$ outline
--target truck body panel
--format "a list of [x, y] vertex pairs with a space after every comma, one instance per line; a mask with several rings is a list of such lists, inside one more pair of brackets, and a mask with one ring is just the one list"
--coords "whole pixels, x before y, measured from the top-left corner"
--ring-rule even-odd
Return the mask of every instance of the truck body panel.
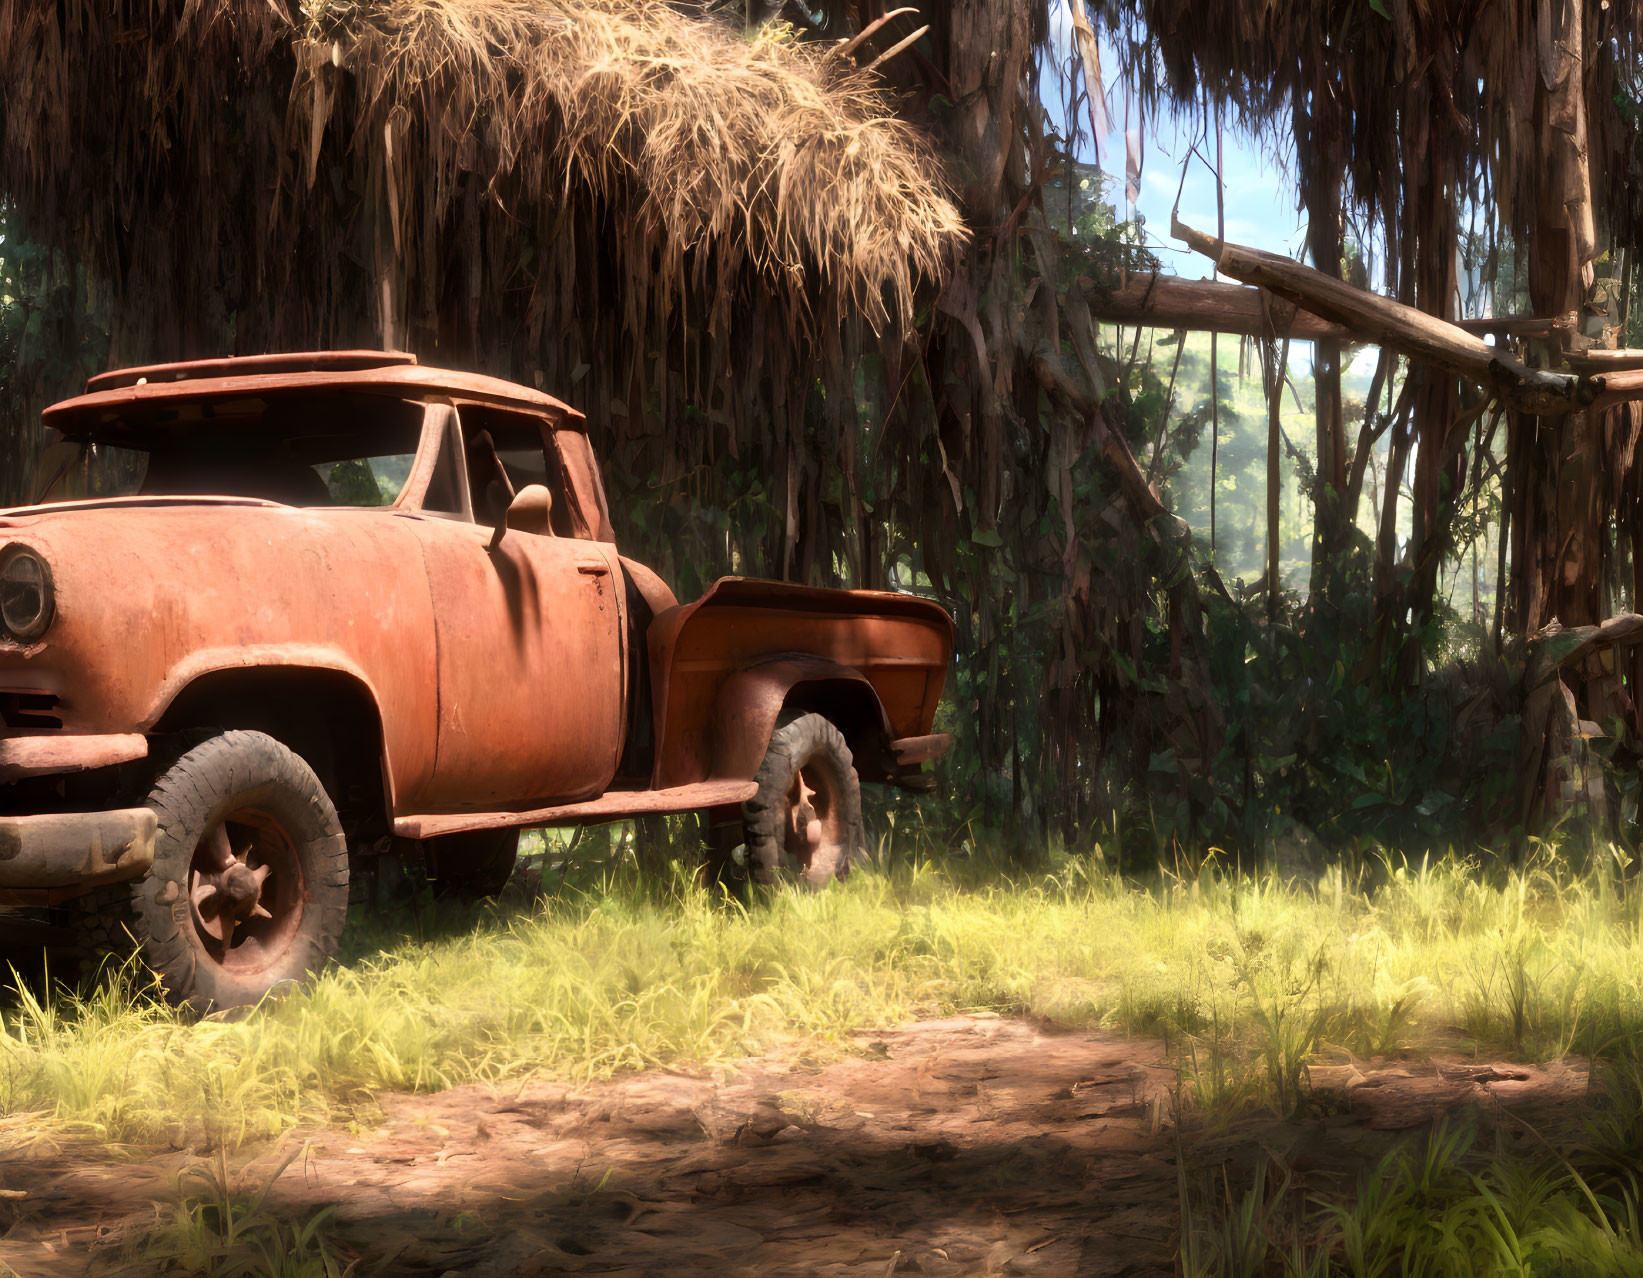
[[[921, 736], [930, 732], [952, 650], [952, 623], [946, 612], [930, 601], [887, 592], [834, 590], [727, 577], [692, 604], [678, 606], [659, 616], [651, 627], [650, 647], [658, 754], [654, 784], [660, 789], [713, 778], [750, 776], [789, 691], [806, 684], [861, 683], [871, 688], [888, 738]], [[742, 679], [731, 687], [745, 696], [721, 697], [727, 680], [740, 673], [785, 660], [789, 664], [767, 670], [767, 678]]]

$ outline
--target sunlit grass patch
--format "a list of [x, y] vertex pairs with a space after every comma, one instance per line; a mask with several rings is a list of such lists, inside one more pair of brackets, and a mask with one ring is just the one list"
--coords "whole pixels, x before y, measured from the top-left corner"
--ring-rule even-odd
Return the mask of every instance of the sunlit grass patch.
[[468, 915], [428, 913], [368, 932], [381, 947], [246, 1016], [189, 1023], [145, 996], [136, 974], [80, 1001], [25, 992], [5, 1016], [0, 1045], [0, 1113], [40, 1115], [36, 1130], [79, 1130], [111, 1142], [238, 1145], [308, 1120], [345, 1120], [382, 1089], [427, 1091], [473, 1082], [515, 1086], [534, 1076], [581, 1082], [662, 1064], [712, 1068], [780, 1048], [819, 1057], [848, 1049], [852, 1032], [962, 1009], [988, 1009], [1160, 1037], [1183, 1068], [1183, 1096], [1211, 1110], [1260, 1103], [1286, 1112], [1301, 1100], [1306, 1063], [1336, 1052], [1368, 1057], [1439, 1042], [1544, 1059], [1572, 1050], [1602, 1054], [1643, 1027], [1643, 965], [1638, 893], [1619, 859], [1596, 860], [1577, 870], [1545, 850], [1529, 868], [1487, 873], [1460, 860], [1334, 869], [1310, 881], [1201, 872], [1142, 884], [1119, 880], [1088, 860], [1007, 881], [957, 862], [941, 871], [927, 861], [859, 875], [827, 893], [777, 893], [746, 908], [696, 890], [686, 874], [646, 884], [618, 873], [519, 908]]

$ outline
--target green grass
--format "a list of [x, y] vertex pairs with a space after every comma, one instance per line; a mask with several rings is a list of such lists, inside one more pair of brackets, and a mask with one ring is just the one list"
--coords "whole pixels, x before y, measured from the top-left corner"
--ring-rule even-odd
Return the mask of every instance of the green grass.
[[[1595, 1278], [1643, 1275], [1635, 1140], [1622, 1147], [1607, 1143], [1614, 1117], [1624, 1110], [1634, 1122], [1643, 1098], [1632, 1089], [1617, 1104], [1595, 1114], [1586, 1134], [1596, 1143], [1569, 1152], [1475, 1147], [1475, 1129], [1446, 1122], [1407, 1140], [1364, 1171], [1350, 1194], [1307, 1192], [1294, 1182], [1290, 1172], [1259, 1154], [1250, 1186], [1238, 1192], [1221, 1186], [1182, 1186], [1183, 1216], [1181, 1272], [1188, 1278], [1278, 1274], [1300, 1278], [1477, 1275], [1578, 1275]], [[1623, 1148], [1630, 1175], [1602, 1165]]]
[[267, 1202], [272, 1187], [298, 1154], [294, 1152], [255, 1183], [231, 1175], [225, 1150], [219, 1148], [212, 1159], [179, 1175], [169, 1204], [156, 1203], [157, 1221], [153, 1230], [127, 1240], [125, 1262], [103, 1272], [114, 1275], [171, 1273], [210, 1274], [217, 1278], [340, 1278], [352, 1272], [331, 1244], [335, 1206], [323, 1208], [296, 1222], [284, 1220]]
[[[710, 1067], [779, 1048], [822, 1055], [847, 1049], [851, 1031], [974, 1007], [1162, 1037], [1183, 1065], [1183, 1096], [1213, 1113], [1254, 1105], [1289, 1111], [1299, 1102], [1305, 1062], [1336, 1047], [1364, 1056], [1440, 1041], [1544, 1059], [1571, 1049], [1605, 1054], [1643, 1028], [1643, 897], [1614, 856], [1576, 870], [1545, 849], [1532, 867], [1489, 875], [1462, 861], [1332, 871], [1313, 881], [1230, 877], [1212, 868], [1142, 886], [1113, 878], [1095, 861], [1062, 863], [1058, 872], [1002, 883], [974, 869], [901, 866], [817, 895], [779, 894], [746, 910], [711, 900], [684, 879], [646, 887], [622, 877], [476, 920], [421, 917], [419, 938], [379, 925], [353, 948], [384, 947], [245, 1017], [191, 1024], [122, 985], [79, 1001], [23, 994], [5, 1017], [0, 1042], [0, 1110], [14, 1136], [80, 1132], [112, 1143], [240, 1145], [310, 1119], [347, 1121], [381, 1089], [431, 1090], [478, 1081], [514, 1087], [535, 1076], [581, 1081], [664, 1063]], [[203, 1131], [179, 1122], [203, 1114]]]

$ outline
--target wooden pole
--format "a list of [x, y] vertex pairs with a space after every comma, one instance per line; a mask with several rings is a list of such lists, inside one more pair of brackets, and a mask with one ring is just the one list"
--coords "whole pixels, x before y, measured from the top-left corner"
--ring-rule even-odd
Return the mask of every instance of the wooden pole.
[[1280, 335], [1308, 341], [1331, 337], [1341, 341], [1354, 341], [1354, 333], [1348, 327], [1323, 319], [1280, 298], [1264, 298], [1260, 289], [1229, 282], [1190, 279], [1150, 273], [1131, 273], [1110, 288], [1086, 276], [1078, 279], [1093, 315], [1109, 323], [1137, 323], [1157, 328], [1223, 332], [1249, 336]]
[[[1307, 212], [1307, 246], [1313, 268], [1331, 277], [1342, 276], [1341, 200], [1344, 158], [1341, 143], [1341, 113], [1336, 84], [1321, 64], [1312, 62], [1312, 92], [1292, 94], [1292, 113], [1296, 138], [1306, 142], [1297, 148], [1301, 191]], [[1341, 370], [1342, 338], [1332, 334], [1320, 336], [1314, 347], [1315, 481], [1311, 495], [1314, 511], [1309, 592], [1315, 599], [1329, 596], [1336, 566], [1345, 541], [1343, 518], [1347, 480], [1347, 464]]]
[[1210, 524], [1210, 556], [1213, 564], [1216, 550], [1216, 493], [1218, 477], [1219, 411], [1217, 333], [1212, 330], [1210, 337], [1210, 375], [1212, 418], [1212, 440], [1209, 502]]
[[[1116, 283], [1081, 275], [1077, 281], [1094, 316], [1113, 324], [1140, 324], [1154, 328], [1220, 332], [1251, 336], [1287, 336], [1297, 340], [1365, 341], [1365, 334], [1346, 324], [1335, 322], [1255, 287], [1222, 281], [1190, 279], [1150, 272], [1132, 272]], [[1537, 315], [1456, 321], [1452, 326], [1465, 335], [1493, 334], [1514, 337], [1545, 337], [1552, 329], [1552, 321]], [[1643, 367], [1643, 351], [1590, 352], [1567, 357], [1570, 367], [1580, 373]], [[1485, 347], [1497, 354], [1501, 348]]]
[[1276, 618], [1280, 610], [1280, 548], [1281, 480], [1281, 406], [1289, 353], [1289, 339], [1285, 337], [1268, 390], [1269, 424], [1266, 469], [1267, 562], [1267, 595], [1269, 616]]
[[[1212, 429], [1211, 502], [1211, 559], [1213, 564], [1216, 546], [1215, 507], [1216, 488], [1218, 479], [1219, 406], [1218, 386], [1219, 376], [1216, 334], [1212, 333], [1211, 344]], [[1217, 226], [1220, 237], [1224, 240], [1224, 203], [1222, 106], [1218, 99], [1216, 106], [1216, 165], [1217, 195]], [[1172, 224], [1176, 215], [1172, 208]]]

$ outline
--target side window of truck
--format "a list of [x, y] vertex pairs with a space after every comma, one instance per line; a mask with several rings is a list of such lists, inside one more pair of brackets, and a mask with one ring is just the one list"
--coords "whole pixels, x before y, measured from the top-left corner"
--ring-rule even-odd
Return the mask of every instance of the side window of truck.
[[530, 484], [546, 486], [554, 499], [550, 516], [552, 535], [575, 536], [575, 521], [558, 458], [545, 447], [541, 421], [531, 415], [469, 405], [461, 409], [465, 453], [474, 521], [493, 529], [500, 524], [513, 497]]
[[574, 535], [582, 539], [613, 543], [615, 538], [597, 463], [587, 436], [579, 431], [564, 430], [552, 433], [553, 452], [574, 506], [573, 515], [578, 528]]

